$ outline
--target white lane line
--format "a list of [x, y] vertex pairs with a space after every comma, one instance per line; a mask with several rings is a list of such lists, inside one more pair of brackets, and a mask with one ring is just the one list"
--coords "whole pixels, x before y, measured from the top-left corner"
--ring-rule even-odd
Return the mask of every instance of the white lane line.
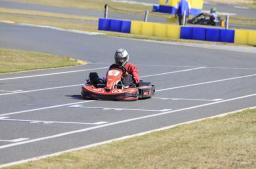
[[[179, 86], [168, 88], [156, 90], [156, 92], [160, 92], [164, 91], [177, 89], [189, 87], [198, 86], [202, 85], [215, 83], [227, 81], [239, 79], [245, 78], [252, 77], [256, 76], [256, 74], [250, 74], [252, 75], [240, 76], [229, 78], [216, 80], [214, 81], [209, 81], [198, 83], [192, 84], [181, 86]], [[57, 105], [46, 107], [39, 108], [26, 110], [21, 111], [13, 112], [8, 113], [0, 114], [0, 117], [3, 116], [9, 115], [18, 114], [29, 112], [35, 111], [48, 109], [61, 107], [74, 105], [77, 104], [88, 102], [92, 102], [94, 100], [90, 100], [88, 101], [80, 102], [76, 102], [65, 104]]]
[[0, 90], [0, 92], [5, 92], [9, 93], [18, 92], [22, 92], [24, 90], [16, 90], [12, 91], [8, 90]]
[[[235, 52], [252, 53], [256, 53], [256, 51], [255, 47], [236, 46], [225, 45], [211, 44], [199, 44], [195, 43], [181, 42], [174, 42], [158, 41], [154, 40], [136, 39], [131, 39], [129, 38], [129, 40], [132, 41], [140, 41], [148, 43], [160, 44], [176, 46], [182, 46], [196, 48], [203, 49], [218, 50], [222, 50]], [[121, 39], [125, 39], [127, 40], [128, 38], [122, 37], [115, 37], [113, 38]], [[245, 57], [247, 55], [240, 55], [241, 57]]]
[[52, 109], [61, 107], [70, 106], [74, 104], [78, 104], [92, 102], [95, 100], [86, 100], [84, 101], [76, 102], [64, 104], [57, 105], [45, 107], [38, 108], [25, 110], [13, 112], [8, 113], [0, 114], [0, 117], [12, 115], [16, 114], [20, 114], [30, 112], [42, 110]]
[[139, 5], [149, 6], [153, 6], [155, 4], [151, 3], [143, 2], [134, 1], [128, 0], [130, 1], [126, 0], [110, 0], [113, 2], [123, 3], [132, 4], [138, 4], [136, 5], [140, 4]]
[[55, 30], [60, 31], [75, 33], [79, 34], [92, 35], [104, 35], [104, 33], [98, 32], [93, 32], [83, 31], [72, 29], [66, 29], [58, 27], [49, 26], [45, 25], [39, 25], [31, 24], [23, 23], [19, 23], [9, 20], [0, 20], [0, 22], [10, 24], [21, 25], [19, 26], [34, 27], [43, 28]]
[[[53, 87], [37, 89], [23, 91], [21, 90], [14, 92], [16, 91], [9, 93], [4, 93], [0, 94], [0, 96], [10, 95], [17, 94], [27, 93], [43, 91], [59, 89], [74, 87], [81, 86], [84, 84], [72, 84], [74, 85], [69, 85]], [[175, 71], [170, 72], [166, 72], [158, 74], [146, 75], [140, 77], [144, 78], [156, 76], [160, 76], [168, 74], [176, 73], [180, 73], [185, 72], [196, 70], [202, 69], [205, 67], [197, 67], [199, 68], [186, 69]]]
[[99, 67], [99, 68], [83, 69], [69, 71], [57, 72], [55, 73], [41, 74], [34, 75], [22, 76], [15, 77], [5, 78], [0, 79], [0, 81], [11, 80], [21, 79], [30, 78], [39, 77], [50, 76], [63, 74], [67, 74], [81, 72], [87, 71], [98, 70], [105, 69], [109, 67]]
[[60, 121], [51, 121], [35, 120], [31, 120], [17, 119], [3, 118], [5, 119], [0, 119], [0, 121], [6, 121], [21, 122], [27, 122], [32, 124], [36, 124], [40, 123], [45, 124], [71, 124], [86, 125], [96, 125], [108, 123], [104, 121], [95, 122], [91, 123], [87, 122], [76, 122]]
[[234, 8], [241, 9], [250, 9], [248, 7], [238, 6], [234, 6]]
[[164, 127], [152, 130], [149, 130], [147, 131], [134, 134], [112, 139], [100, 142], [87, 145], [73, 148], [62, 151], [59, 151], [54, 153], [38, 156], [23, 160], [13, 162], [0, 165], [0, 168], [7, 167], [14, 165], [16, 165], [37, 160], [45, 159], [46, 158], [53, 157], [66, 153], [77, 151], [84, 149], [86, 149], [102, 145], [107, 144], [114, 143], [112, 142], [124, 140], [131, 138], [137, 137], [156, 132], [170, 129], [183, 125], [191, 124], [194, 123], [210, 119], [212, 119], [220, 117], [224, 117], [228, 115], [234, 114], [245, 110], [251, 109], [255, 109], [256, 107], [249, 107], [251, 108], [242, 109], [231, 112], [221, 114], [204, 118], [188, 121], [168, 126], [164, 126]]
[[0, 142], [9, 142], [13, 143], [25, 141], [30, 139], [28, 138], [18, 138], [16, 139], [8, 140], [0, 139]]
[[0, 145], [0, 149], [3, 149], [20, 145], [37, 142], [47, 140], [61, 137], [74, 134], [81, 133], [94, 130], [97, 129], [108, 127], [135, 121], [151, 118], [165, 115], [183, 111], [195, 109], [209, 106], [233, 101], [240, 100], [247, 98], [254, 97], [256, 96], [256, 93], [253, 93], [253, 94], [236, 97], [220, 101], [203, 104], [198, 105], [180, 109], [164, 112], [142, 116], [134, 118], [127, 119], [110, 123], [105, 124], [97, 126], [75, 130], [67, 132], [57, 134], [53, 135], [25, 141], [16, 143], [9, 144], [1, 146]]
[[[239, 70], [256, 70], [256, 68], [254, 67], [233, 67], [217, 66], [206, 66], [202, 65], [198, 66], [192, 65], [182, 65], [184, 66], [180, 65], [181, 66], [177, 65], [173, 65], [167, 64], [169, 65], [163, 64], [137, 64], [138, 67], [158, 67], [175, 68], [192, 68], [203, 67], [207, 69], [222, 69]], [[95, 63], [90, 63], [90, 65], [106, 65], [106, 63], [102, 63], [99, 62]], [[111, 64], [110, 62], [109, 64]]]
[[187, 69], [174, 71], [161, 73], [157, 74], [147, 75], [141, 77], [143, 78], [151, 77], [165, 75], [178, 73], [191, 71], [196, 70], [204, 69], [206, 67], [197, 67], [195, 68]]
[[205, 66], [205, 68], [212, 69], [222, 69], [237, 70], [256, 70], [256, 68], [254, 67], [228, 67], [214, 66], [216, 67], [212, 66]]
[[155, 99], [166, 100], [172, 100], [176, 101], [174, 100], [181, 101], [179, 100], [190, 101], [200, 101], [211, 102], [220, 101], [224, 99], [200, 99], [186, 98], [173, 98], [159, 97], [151, 97]]
[[160, 92], [164, 91], [177, 89], [190, 87], [203, 85], [208, 84], [217, 83], [227, 81], [235, 80], [245, 78], [251, 77], [255, 77], [256, 75], [256, 74], [249, 74], [251, 75], [239, 76], [228, 78], [216, 80], [203, 82], [199, 83], [190, 84], [186, 85], [173, 87], [169, 88], [167, 88], [156, 90], [156, 92]]
[[148, 112], [160, 112], [172, 110], [173, 109], [161, 109], [157, 110], [151, 109], [137, 109], [129, 108], [113, 107], [95, 107], [85, 106], [77, 104], [76, 105], [72, 105], [68, 107], [74, 108], [78, 108], [93, 109], [101, 109], [106, 111], [107, 110], [123, 111], [141, 111], [145, 112], [143, 111]]
[[80, 84], [71, 85], [61, 86], [46, 88], [37, 89], [29, 90], [25, 90], [27, 91], [21, 90], [13, 91], [10, 93], [4, 93], [0, 94], [0, 96], [10, 95], [17, 94], [29, 93], [43, 91], [51, 90], [60, 89], [74, 87], [82, 86], [83, 85], [82, 83]]

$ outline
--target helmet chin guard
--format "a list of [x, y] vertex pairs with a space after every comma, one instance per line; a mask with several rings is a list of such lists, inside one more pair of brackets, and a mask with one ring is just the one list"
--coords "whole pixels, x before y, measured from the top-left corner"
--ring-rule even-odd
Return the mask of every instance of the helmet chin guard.
[[128, 50], [126, 50], [122, 48], [116, 50], [114, 58], [115, 58], [115, 63], [118, 65], [123, 66], [127, 63], [129, 59], [129, 55], [127, 51]]

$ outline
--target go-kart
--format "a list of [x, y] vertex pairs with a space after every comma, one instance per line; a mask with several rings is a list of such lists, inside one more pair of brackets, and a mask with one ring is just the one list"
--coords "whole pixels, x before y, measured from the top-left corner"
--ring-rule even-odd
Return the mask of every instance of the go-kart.
[[141, 99], [146, 99], [151, 97], [155, 93], [155, 89], [154, 85], [151, 85], [150, 82], [146, 82], [140, 81], [141, 82], [137, 85], [133, 85], [125, 86], [122, 82], [122, 77], [128, 74], [125, 68], [121, 66], [116, 66], [112, 67], [111, 65], [111, 67], [108, 71], [105, 79], [101, 79], [99, 78], [97, 73], [96, 72], [92, 72], [89, 74], [89, 78], [86, 83], [82, 87], [81, 94], [82, 98], [86, 99], [103, 100], [110, 100], [129, 101]]
[[200, 14], [196, 16], [191, 19], [188, 20], [187, 23], [192, 24], [204, 25], [217, 26], [223, 27], [225, 26], [224, 21], [225, 20], [221, 19], [222, 18], [218, 16], [218, 22], [214, 22], [214, 19], [212, 18], [211, 17], [208, 13], [200, 13]]

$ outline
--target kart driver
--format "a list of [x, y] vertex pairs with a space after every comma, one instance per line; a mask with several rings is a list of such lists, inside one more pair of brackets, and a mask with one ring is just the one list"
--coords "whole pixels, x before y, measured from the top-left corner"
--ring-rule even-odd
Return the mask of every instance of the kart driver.
[[211, 8], [210, 11], [210, 22], [212, 25], [216, 25], [219, 21], [218, 16], [216, 10], [216, 8]]
[[127, 50], [120, 48], [121, 49], [117, 49], [114, 56], [115, 62], [115, 63], [111, 65], [109, 69], [116, 66], [121, 66], [125, 68], [126, 69], [126, 73], [123, 76], [122, 81], [123, 85], [128, 87], [130, 86], [134, 86], [139, 84], [140, 80], [137, 67], [133, 64], [132, 63], [128, 63], [129, 59], [129, 55], [127, 51]]

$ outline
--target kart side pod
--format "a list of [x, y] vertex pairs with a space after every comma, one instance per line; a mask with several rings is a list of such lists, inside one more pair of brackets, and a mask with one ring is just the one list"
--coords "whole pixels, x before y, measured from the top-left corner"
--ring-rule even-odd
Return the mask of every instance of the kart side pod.
[[147, 85], [138, 87], [139, 93], [139, 99], [145, 99], [149, 98], [154, 95], [155, 91], [155, 87], [156, 86], [152, 85], [145, 86]]

